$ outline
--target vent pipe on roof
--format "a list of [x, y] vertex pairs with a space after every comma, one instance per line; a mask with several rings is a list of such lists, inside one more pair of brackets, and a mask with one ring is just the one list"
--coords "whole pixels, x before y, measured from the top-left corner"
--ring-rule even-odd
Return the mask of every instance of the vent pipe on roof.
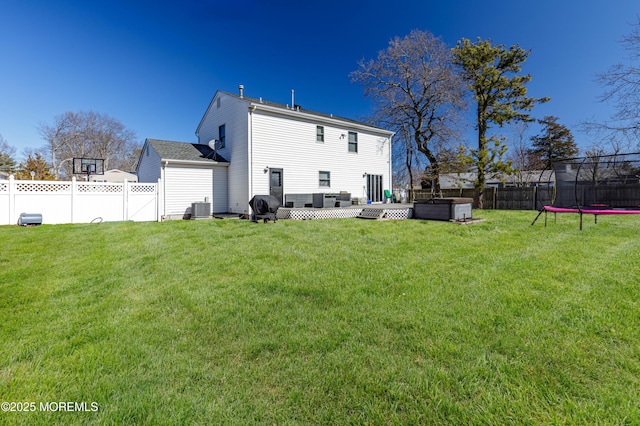
[[291, 93], [291, 97], [292, 101], [291, 102], [292, 108], [296, 109], [295, 108], [294, 95], [294, 91], [292, 88]]
[[244, 87], [245, 86], [241, 84], [241, 85], [238, 86], [239, 92], [240, 99], [241, 98], [243, 98]]

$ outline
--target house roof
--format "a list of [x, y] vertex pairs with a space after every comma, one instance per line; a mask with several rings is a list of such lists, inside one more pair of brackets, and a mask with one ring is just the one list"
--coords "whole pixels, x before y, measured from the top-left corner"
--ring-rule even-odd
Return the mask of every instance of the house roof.
[[105, 173], [120, 174], [126, 174], [135, 175], [135, 173], [128, 172], [117, 169], [111, 169], [109, 170], [105, 170]]
[[173, 141], [151, 139], [147, 139], [146, 142], [151, 145], [163, 161], [167, 160], [208, 163], [228, 163], [228, 161], [212, 149], [207, 145]]
[[246, 102], [252, 105], [259, 106], [266, 106], [282, 110], [282, 112], [294, 111], [329, 120], [337, 120], [345, 123], [349, 123], [356, 126], [363, 126], [393, 135], [394, 132], [360, 121], [338, 116], [305, 109], [298, 105], [287, 105], [256, 98], [246, 96], [242, 96], [230, 92], [222, 91], [218, 91], [212, 99], [199, 124], [196, 133], [197, 135], [203, 122], [215, 100], [218, 95], [223, 94]]

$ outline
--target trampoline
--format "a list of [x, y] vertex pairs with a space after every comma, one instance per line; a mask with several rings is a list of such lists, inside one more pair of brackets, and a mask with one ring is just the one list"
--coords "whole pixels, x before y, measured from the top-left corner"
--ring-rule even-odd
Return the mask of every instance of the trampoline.
[[539, 187], [551, 192], [546, 197], [553, 202], [549, 205], [542, 205], [537, 216], [532, 223], [533, 226], [541, 215], [545, 213], [545, 227], [547, 223], [547, 213], [568, 213], [579, 214], [580, 230], [583, 226], [583, 214], [590, 214], [594, 216], [594, 223], [597, 223], [597, 217], [601, 215], [640, 214], [640, 153], [629, 153], [625, 154], [590, 156], [552, 162], [554, 181], [546, 184], [539, 182]]

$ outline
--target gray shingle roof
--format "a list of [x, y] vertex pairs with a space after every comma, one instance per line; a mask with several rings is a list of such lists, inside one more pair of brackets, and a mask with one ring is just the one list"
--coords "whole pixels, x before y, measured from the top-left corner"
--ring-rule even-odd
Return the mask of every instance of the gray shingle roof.
[[151, 139], [146, 140], [156, 151], [162, 160], [195, 161], [200, 161], [204, 163], [223, 162], [229, 162], [216, 152], [214, 152], [208, 145], [171, 141]]
[[328, 114], [306, 109], [303, 108], [298, 105], [293, 105], [290, 107], [287, 105], [252, 97], [246, 96], [241, 97], [237, 94], [224, 91], [220, 91], [220, 92], [232, 97], [256, 104], [263, 104], [287, 110], [291, 110], [295, 109], [302, 112], [320, 117], [331, 118], [354, 124], [363, 125], [373, 128], [386, 131], [388, 132], [388, 130], [365, 122], [338, 116], [332, 114]]

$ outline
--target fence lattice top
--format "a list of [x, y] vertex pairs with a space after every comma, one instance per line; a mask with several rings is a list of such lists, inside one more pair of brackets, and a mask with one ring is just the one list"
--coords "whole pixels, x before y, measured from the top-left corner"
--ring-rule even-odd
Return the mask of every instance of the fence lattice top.
[[29, 182], [17, 181], [16, 186], [16, 190], [19, 192], [31, 192], [50, 193], [67, 192], [71, 192], [72, 184], [68, 182]]
[[[97, 182], [54, 181], [44, 181], [14, 180], [14, 190], [18, 193], [62, 194], [71, 193], [75, 184], [75, 191], [82, 193], [122, 193], [125, 187], [123, 183]], [[130, 193], [155, 193], [157, 184], [128, 182], [127, 186]], [[8, 193], [10, 190], [10, 184], [11, 180], [0, 181], [0, 193]]]

